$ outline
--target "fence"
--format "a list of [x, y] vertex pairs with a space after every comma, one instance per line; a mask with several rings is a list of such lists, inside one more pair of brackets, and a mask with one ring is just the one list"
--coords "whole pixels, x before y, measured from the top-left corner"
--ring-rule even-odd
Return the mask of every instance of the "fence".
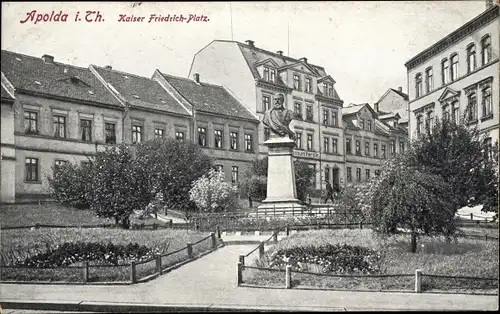
[[[8, 280], [14, 278], [18, 281], [28, 281], [35, 276], [40, 281], [57, 281], [62, 280], [80, 283], [97, 283], [96, 281], [102, 278], [108, 279], [108, 282], [123, 283], [135, 283], [148, 280], [196, 258], [201, 254], [214, 250], [218, 247], [217, 234], [213, 232], [209, 235], [193, 243], [187, 243], [185, 247], [179, 249], [168, 253], [155, 255], [154, 257], [144, 261], [133, 261], [118, 265], [92, 265], [87, 261], [83, 261], [80, 265], [57, 267], [35, 267], [7, 265], [0, 265], [0, 278], [3, 282], [6, 276]], [[206, 246], [201, 243], [210, 244], [207, 251]]]

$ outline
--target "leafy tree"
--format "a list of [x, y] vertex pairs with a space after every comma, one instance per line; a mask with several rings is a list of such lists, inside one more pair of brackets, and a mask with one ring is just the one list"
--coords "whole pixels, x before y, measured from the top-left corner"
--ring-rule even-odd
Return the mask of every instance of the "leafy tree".
[[481, 135], [477, 128], [466, 127], [465, 123], [457, 124], [448, 120], [438, 121], [432, 127], [430, 132], [427, 132], [414, 141], [407, 160], [410, 165], [417, 167], [420, 171], [441, 176], [450, 186], [455, 195], [457, 208], [469, 206], [483, 205], [483, 211], [497, 211], [498, 205], [498, 181], [497, 174], [498, 168], [497, 157], [498, 145], [494, 150], [486, 146], [484, 139], [485, 135]]
[[219, 212], [226, 211], [231, 208], [234, 208], [237, 204], [237, 188], [233, 184], [225, 182], [225, 176], [223, 171], [216, 171], [215, 169], [211, 169], [206, 176], [204, 175], [195, 181], [190, 191], [190, 198], [196, 205], [199, 209], [205, 212]]
[[135, 210], [142, 210], [148, 205], [155, 195], [151, 191], [151, 187], [138, 162], [134, 157], [131, 149], [123, 144], [117, 147], [108, 148], [98, 153], [90, 159], [90, 172], [92, 176], [92, 180], [87, 199], [91, 209], [100, 217], [113, 218], [125, 228], [129, 228], [130, 222], [130, 215]]
[[308, 166], [308, 164], [302, 161], [298, 160], [294, 160], [294, 166], [296, 185], [297, 198], [302, 202], [306, 202], [306, 198], [310, 187], [311, 187], [312, 179], [316, 174], [314, 169]]
[[53, 176], [48, 178], [50, 192], [52, 197], [61, 203], [79, 208], [90, 208], [87, 199], [87, 195], [91, 180], [92, 180], [87, 164], [82, 165], [66, 163], [58, 166], [53, 166]]
[[137, 161], [142, 168], [141, 172], [145, 177], [151, 188], [151, 192], [154, 195], [160, 191], [163, 195], [164, 205], [168, 208], [172, 208], [184, 212], [188, 221], [192, 212], [196, 210], [196, 205], [190, 200], [189, 193], [193, 182], [209, 171], [212, 166], [212, 161], [209, 157], [205, 155], [199, 147], [189, 142], [181, 142], [171, 138], [159, 138], [152, 141], [140, 143], [136, 148], [136, 155]]
[[455, 217], [457, 200], [450, 185], [445, 182], [441, 176], [423, 172], [414, 167], [410, 167], [404, 157], [390, 160], [384, 165], [381, 174], [373, 180], [367, 195], [371, 203], [370, 220], [379, 231], [386, 235], [397, 234], [402, 229], [408, 230], [411, 235], [411, 251], [416, 253], [417, 239], [423, 234], [432, 236], [437, 235], [443, 235], [449, 238], [456, 232]]

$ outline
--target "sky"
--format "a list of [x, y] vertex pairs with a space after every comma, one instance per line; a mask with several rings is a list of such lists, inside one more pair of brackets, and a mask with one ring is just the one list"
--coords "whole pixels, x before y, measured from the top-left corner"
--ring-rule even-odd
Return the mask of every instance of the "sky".
[[[322, 66], [336, 81], [336, 90], [344, 103], [374, 103], [390, 88], [402, 87], [407, 92], [406, 70], [404, 63], [485, 10], [485, 0], [469, 1], [375, 1], [263, 2], [119, 2], [2, 2], [1, 49], [40, 57], [45, 54], [53, 55], [56, 61], [86, 67], [91, 64], [101, 66], [110, 65], [115, 69], [151, 78], [155, 68], [175, 76], [187, 77], [195, 53], [215, 39], [242, 41], [253, 40], [256, 46], [271, 51], [283, 50], [284, 54], [296, 58], [306, 57], [309, 63]], [[158, 16], [177, 15], [202, 17], [200, 21], [168, 22], [148, 22], [151, 14]], [[53, 12], [67, 14], [66, 22], [36, 21], [37, 14], [49, 14]], [[85, 22], [86, 11], [99, 11], [102, 21]], [[119, 22], [120, 15], [144, 17], [142, 22]], [[81, 20], [75, 22], [76, 12]], [[88, 17], [96, 20], [96, 13]]]

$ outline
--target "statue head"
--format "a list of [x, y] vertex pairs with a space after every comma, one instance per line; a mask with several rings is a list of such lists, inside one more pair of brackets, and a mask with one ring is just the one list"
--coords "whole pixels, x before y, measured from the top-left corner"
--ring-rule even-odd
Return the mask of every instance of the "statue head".
[[278, 109], [283, 109], [284, 107], [284, 95], [282, 93], [278, 93], [275, 97], [275, 103], [274, 107]]

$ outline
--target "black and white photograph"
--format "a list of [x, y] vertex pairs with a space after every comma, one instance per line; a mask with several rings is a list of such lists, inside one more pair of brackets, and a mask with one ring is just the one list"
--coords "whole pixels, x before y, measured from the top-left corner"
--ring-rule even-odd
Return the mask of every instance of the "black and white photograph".
[[1, 2], [0, 246], [0, 314], [87, 313], [418, 311], [499, 311], [499, 248], [498, 201], [500, 89], [500, 0], [427, 1], [395, 1], [89, 2]]

